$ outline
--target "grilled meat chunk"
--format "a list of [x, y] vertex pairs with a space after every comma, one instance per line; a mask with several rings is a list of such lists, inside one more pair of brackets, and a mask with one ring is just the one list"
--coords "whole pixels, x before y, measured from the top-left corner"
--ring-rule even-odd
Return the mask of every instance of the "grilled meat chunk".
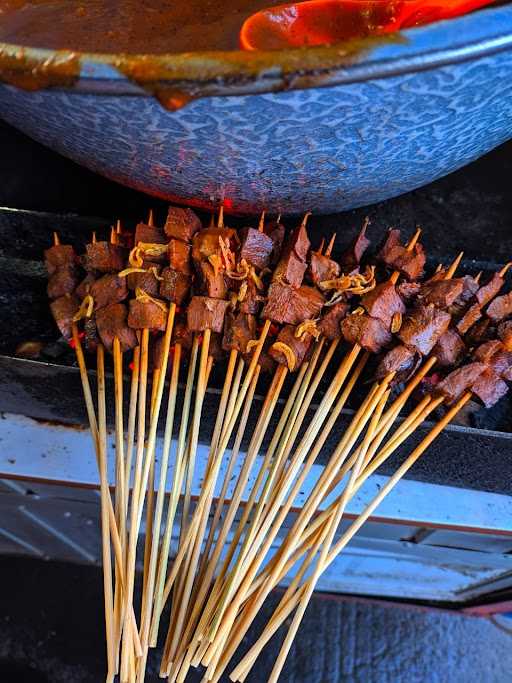
[[159, 305], [151, 301], [143, 301], [134, 299], [129, 302], [128, 326], [134, 329], [148, 329], [151, 331], [163, 331], [166, 329], [167, 317], [167, 311]]
[[75, 294], [81, 302], [89, 292], [91, 284], [97, 279], [92, 273], [88, 273], [84, 279], [80, 282], [76, 289]]
[[349, 307], [346, 303], [338, 303], [327, 308], [327, 312], [322, 316], [317, 326], [323, 336], [328, 340], [332, 341], [342, 337], [341, 327], [341, 323], [348, 313]]
[[114, 338], [118, 338], [123, 352], [136, 347], [138, 342], [137, 337], [134, 331], [128, 324], [128, 311], [126, 305], [122, 303], [115, 303], [97, 311], [96, 316], [96, 321], [98, 333], [101, 340], [106, 349], [111, 352]]
[[172, 344], [175, 345], [180, 344], [184, 350], [189, 350], [192, 348], [193, 340], [193, 333], [188, 327], [184, 320], [176, 319], [173, 326], [172, 339]]
[[347, 250], [341, 255], [340, 262], [346, 272], [354, 269], [359, 265], [364, 254], [370, 244], [370, 240], [366, 238], [366, 231], [368, 223], [366, 221], [357, 237]]
[[468, 303], [472, 300], [479, 288], [478, 284], [472, 276], [465, 275], [461, 278], [463, 285], [463, 289], [460, 295], [453, 303], [449, 310], [452, 315], [458, 315], [462, 314]]
[[54, 245], [44, 251], [44, 255], [45, 265], [49, 276], [52, 276], [58, 269], [72, 267], [76, 265], [77, 261], [76, 255], [74, 249], [71, 245]]
[[490, 408], [493, 406], [508, 393], [508, 386], [491, 368], [487, 368], [474, 383], [471, 388], [474, 395], [476, 395], [482, 402], [486, 408]]
[[161, 266], [151, 262], [144, 260], [142, 268], [148, 272], [131, 273], [126, 277], [128, 289], [133, 290], [139, 289], [150, 295], [150, 296], [157, 297], [159, 292], [160, 282], [155, 275], [161, 276]]
[[285, 229], [283, 225], [276, 221], [272, 221], [264, 225], [264, 231], [272, 240], [273, 246], [269, 264], [272, 268], [276, 266], [281, 256], [285, 235]]
[[480, 304], [476, 303], [471, 306], [457, 323], [456, 326], [459, 333], [464, 336], [473, 325], [479, 321], [482, 316], [480, 308]]
[[221, 333], [223, 329], [225, 315], [229, 302], [219, 299], [203, 296], [193, 296], [187, 309], [187, 323], [191, 331], [196, 332], [203, 331], [210, 328], [213, 332]]
[[274, 271], [272, 280], [275, 282], [287, 284], [298, 288], [302, 283], [307, 267], [307, 263], [297, 256], [297, 254], [293, 251], [291, 251], [282, 256]]
[[417, 298], [425, 305], [432, 304], [441, 309], [448, 309], [462, 294], [464, 290], [464, 283], [462, 279], [453, 279], [449, 280], [443, 280], [426, 283], [422, 286]]
[[421, 355], [428, 355], [432, 350], [438, 341], [448, 329], [451, 319], [450, 313], [437, 309], [432, 303], [428, 305], [419, 305], [409, 314], [405, 317], [398, 335], [402, 342], [411, 347], [414, 347]]
[[480, 305], [482, 307], [488, 303], [497, 295], [504, 284], [504, 278], [499, 275], [500, 274], [495, 273], [487, 284], [479, 288], [475, 295], [476, 300]]
[[512, 292], [495, 298], [489, 305], [486, 311], [486, 315], [495, 322], [499, 322], [512, 315]]
[[187, 298], [190, 290], [191, 282], [191, 277], [169, 267], [162, 269], [161, 276], [163, 279], [159, 284], [159, 293], [162, 298], [175, 303], [177, 306], [181, 306]]
[[306, 320], [318, 317], [324, 304], [324, 299], [320, 292], [314, 288], [305, 286], [296, 289], [288, 285], [280, 283], [273, 283], [269, 288], [268, 300], [262, 311], [262, 317], [277, 323], [282, 323], [296, 325]]
[[490, 339], [494, 334], [490, 319], [486, 318], [481, 319], [470, 328], [464, 337], [467, 346], [471, 347]]
[[77, 269], [73, 265], [69, 266], [63, 266], [57, 269], [49, 278], [47, 288], [47, 293], [49, 298], [52, 299], [58, 298], [67, 294], [73, 293], [79, 283], [79, 279]]
[[[134, 245], [137, 246], [141, 243], [148, 244], [167, 244], [167, 239], [162, 229], [156, 226], [152, 226], [142, 223], [138, 223], [135, 230], [134, 241]], [[165, 253], [156, 255], [145, 253], [144, 256], [145, 259], [154, 263], [166, 263], [167, 259]]]
[[[314, 337], [307, 333], [300, 336], [302, 337], [296, 337], [296, 327], [292, 325], [286, 325], [279, 333], [275, 343], [279, 343], [284, 344], [291, 349], [294, 358], [293, 365], [288, 368], [292, 371], [296, 371], [304, 361], [314, 342]], [[273, 344], [269, 350], [270, 356], [278, 363], [284, 365], [288, 364], [287, 358], [283, 352]]]
[[400, 244], [400, 230], [393, 229], [389, 231], [387, 239], [377, 258], [384, 263], [390, 268], [397, 270], [409, 280], [417, 280], [421, 275], [426, 262], [426, 257], [422, 245], [417, 243], [411, 251]]
[[91, 353], [95, 351], [100, 343], [100, 339], [98, 333], [95, 313], [91, 316], [85, 318], [83, 323], [84, 335], [84, 344], [87, 351]]
[[397, 292], [404, 302], [409, 303], [412, 299], [418, 295], [421, 289], [421, 284], [414, 282], [401, 282], [397, 287]]
[[176, 239], [171, 239], [168, 245], [169, 263], [170, 267], [187, 275], [191, 275], [192, 273], [190, 259], [191, 248], [189, 244]]
[[226, 298], [228, 292], [223, 271], [215, 271], [214, 267], [207, 261], [202, 261], [196, 264], [196, 269], [199, 276], [199, 290], [205, 295], [210, 297], [219, 299]]
[[403, 382], [407, 380], [415, 370], [420, 359], [414, 350], [402, 345], [398, 345], [386, 353], [378, 365], [376, 373], [376, 379], [381, 380], [386, 377], [389, 373], [395, 373], [394, 382]]
[[378, 285], [372, 290], [363, 296], [361, 303], [370, 316], [381, 320], [385, 326], [389, 329], [394, 315], [397, 314], [403, 315], [406, 310], [404, 303], [398, 294], [393, 283], [389, 282], [385, 282]]
[[311, 246], [306, 227], [302, 224], [293, 230], [287, 240], [284, 248], [284, 252], [294, 251], [297, 256], [302, 260], [305, 261]]
[[97, 310], [111, 304], [120, 302], [127, 298], [128, 294], [127, 282], [125, 277], [120, 277], [114, 274], [106, 274], [93, 282], [90, 286], [89, 292], [94, 301], [94, 309]]
[[442, 335], [434, 347], [432, 353], [437, 359], [438, 364], [442, 367], [450, 367], [457, 366], [463, 359], [466, 349], [464, 342], [456, 330], [451, 327]]
[[503, 342], [504, 346], [508, 351], [512, 351], [512, 321], [507, 321], [502, 323], [498, 327], [498, 333], [499, 339]]
[[338, 263], [328, 257], [317, 252], [311, 252], [310, 258], [310, 262], [308, 270], [308, 276], [311, 282], [317, 286], [322, 282], [338, 278], [340, 274], [340, 267]]
[[224, 334], [222, 342], [222, 348], [226, 351], [237, 350], [243, 354], [247, 352], [247, 346], [248, 342], [256, 338], [256, 320], [253, 315], [241, 313], [235, 313], [228, 311], [225, 316], [224, 329]]
[[63, 337], [69, 341], [72, 337], [72, 329], [73, 317], [78, 311], [80, 303], [76, 297], [72, 295], [67, 294], [56, 299], [50, 303], [50, 308], [54, 319]]
[[473, 385], [488, 368], [484, 363], [476, 362], [475, 362], [463, 366], [452, 372], [435, 386], [434, 393], [439, 396], [443, 396], [451, 404], [461, 397], [464, 392], [472, 388]]
[[342, 333], [346, 341], [352, 344], [358, 344], [366, 350], [372, 353], [378, 353], [392, 342], [392, 336], [380, 319], [373, 318], [366, 314], [352, 314], [344, 318], [341, 324]]
[[191, 209], [172, 206], [169, 206], [167, 218], [164, 227], [164, 231], [167, 237], [181, 240], [188, 243], [192, 241], [193, 235], [201, 229], [201, 224], [200, 220], [197, 216]]
[[509, 351], [501, 341], [493, 340], [479, 346], [474, 352], [473, 356], [475, 360], [486, 363], [499, 377], [508, 380], [512, 380], [512, 351]]
[[[245, 290], [245, 294], [239, 304], [239, 308], [240, 312], [248, 314], [258, 314], [262, 304], [265, 300], [264, 296], [260, 294], [253, 280], [248, 278], [247, 282], [247, 286]], [[239, 297], [241, 296], [239, 292]]]
[[119, 272], [124, 269], [127, 255], [127, 251], [122, 247], [106, 241], [93, 242], [86, 245], [86, 253], [84, 259], [84, 266], [87, 271], [96, 271], [100, 273], [114, 273]]
[[250, 265], [259, 270], [266, 268], [270, 263], [273, 247], [273, 240], [263, 232], [253, 228], [249, 227], [241, 231], [241, 242], [239, 254], [240, 260], [244, 259]]

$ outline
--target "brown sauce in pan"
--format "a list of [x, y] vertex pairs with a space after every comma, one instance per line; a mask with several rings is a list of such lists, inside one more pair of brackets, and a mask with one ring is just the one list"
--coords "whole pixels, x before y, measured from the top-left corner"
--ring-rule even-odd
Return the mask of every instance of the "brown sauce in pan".
[[148, 53], [157, 54], [209, 50], [238, 49], [238, 34], [243, 21], [254, 12], [277, 3], [270, 0], [231, 0], [227, 3], [219, 0], [31, 0], [0, 0], [0, 41], [32, 47], [110, 53]]

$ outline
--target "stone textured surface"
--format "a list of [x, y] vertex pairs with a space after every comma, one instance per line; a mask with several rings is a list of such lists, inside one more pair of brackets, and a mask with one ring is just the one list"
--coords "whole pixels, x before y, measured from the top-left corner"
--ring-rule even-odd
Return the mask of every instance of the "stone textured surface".
[[[427, 612], [417, 609], [317, 596], [310, 605], [281, 679], [282, 683], [450, 683], [507, 683], [512, 666], [511, 638], [488, 621], [444, 612]], [[102, 581], [100, 569], [3, 557], [0, 566], [0, 680], [4, 683], [98, 683], [103, 677], [103, 656]], [[267, 680], [282, 637], [282, 632], [271, 643], [247, 683], [263, 683]], [[249, 637], [253, 639], [263, 626], [277, 600], [274, 595]], [[147, 683], [157, 683], [158, 653], [151, 657]], [[201, 674], [191, 673], [187, 679], [188, 683], [200, 683]], [[25, 671], [24, 676], [7, 674], [16, 667]]]
[[387, 199], [426, 184], [457, 169], [484, 154], [512, 136], [512, 49], [489, 57], [393, 77], [315, 89], [238, 97], [217, 97], [197, 100], [175, 112], [165, 111], [153, 97], [142, 97], [71, 94], [59, 91], [24, 92], [8, 86], [0, 87], [0, 115], [35, 139], [95, 171], [130, 186], [166, 198], [177, 197], [206, 207], [224, 200], [237, 211], [256, 212], [263, 203], [273, 212], [299, 212], [307, 209], [326, 214]]

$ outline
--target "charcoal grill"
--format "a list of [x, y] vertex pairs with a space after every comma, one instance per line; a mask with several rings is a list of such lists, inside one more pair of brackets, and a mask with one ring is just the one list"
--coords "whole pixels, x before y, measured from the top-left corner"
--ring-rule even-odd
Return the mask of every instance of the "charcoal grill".
[[[98, 480], [87, 428], [80, 381], [72, 350], [59, 338], [50, 316], [45, 292], [46, 278], [41, 256], [53, 230], [57, 228], [63, 241], [82, 246], [93, 230], [106, 231], [118, 216], [129, 226], [153, 208], [161, 221], [166, 205], [95, 177], [4, 126], [0, 130], [4, 151], [0, 203], [8, 208], [0, 208], [0, 293], [2, 324], [0, 331], [0, 450], [0, 553], [17, 553], [83, 562], [98, 562], [101, 555], [97, 521], [99, 513]], [[512, 402], [506, 399], [493, 411], [473, 409], [445, 431], [321, 580], [320, 590], [443, 605], [453, 608], [489, 612], [505, 611], [512, 597]], [[432, 264], [451, 261], [461, 247], [466, 251], [462, 269], [467, 272], [493, 271], [512, 258], [512, 203], [507, 182], [512, 166], [511, 143], [452, 176], [401, 198], [357, 211], [311, 220], [311, 234], [316, 241], [338, 230], [337, 250], [342, 250], [368, 214], [372, 221], [368, 235], [375, 241], [390, 224], [411, 231], [418, 223], [426, 229], [423, 240]], [[403, 456], [401, 452], [369, 481], [349, 507], [346, 525], [368, 502]], [[206, 401], [199, 461], [204, 465], [207, 452], [205, 444], [216, 410], [222, 377], [217, 371]], [[20, 344], [34, 341], [42, 352], [34, 358], [20, 356]], [[331, 445], [351, 415], [347, 409], [330, 441]], [[330, 448], [328, 443], [316, 466], [321, 467]], [[197, 495], [201, 477], [200, 466], [193, 488]], [[6, 159], [17, 159], [6, 169]], [[301, 495], [307, 495], [308, 481]]]

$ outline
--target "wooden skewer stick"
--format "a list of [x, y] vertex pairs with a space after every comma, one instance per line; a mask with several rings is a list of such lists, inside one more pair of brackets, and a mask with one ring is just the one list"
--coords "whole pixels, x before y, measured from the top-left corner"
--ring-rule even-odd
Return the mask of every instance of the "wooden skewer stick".
[[[175, 658], [176, 676], [181, 668], [186, 648], [190, 650], [183, 666], [188, 670], [193, 653], [193, 649], [189, 648], [189, 642], [195, 623], [195, 619], [198, 617], [216, 567], [224, 542], [221, 538], [222, 530], [219, 535], [219, 539], [211, 559], [206, 558], [204, 566], [204, 573], [197, 579], [195, 594], [191, 601], [194, 607], [191, 614], [178, 651]], [[252, 405], [261, 367], [258, 366], [253, 376], [252, 382], [248, 393], [245, 402], [230, 458], [230, 462], [227, 469], [222, 493], [218, 503], [224, 503], [230, 481], [232, 469], [238, 455]], [[232, 497], [236, 496], [237, 492], [235, 487]]]
[[266, 213], [264, 209], [261, 214], [261, 215], [258, 227], [259, 232], [264, 232], [264, 228], [265, 218]]
[[[216, 480], [216, 471], [212, 470], [205, 478], [200, 497], [197, 503], [195, 514], [187, 530], [186, 538], [176, 557], [171, 571], [167, 579], [164, 594], [164, 602], [168, 597], [171, 589], [188, 549], [188, 545], [194, 538], [203, 513], [204, 504]], [[235, 427], [238, 416], [240, 412], [252, 379], [262, 348], [270, 327], [270, 321], [266, 320], [254, 351], [242, 386], [237, 396], [233, 412], [226, 427], [221, 434], [219, 446], [219, 453], [225, 451]]]
[[106, 421], [105, 379], [104, 362], [104, 347], [100, 344], [97, 349], [98, 412], [98, 447], [101, 500], [102, 555], [104, 584], [104, 599], [108, 670], [107, 671], [107, 683], [114, 682], [116, 667], [114, 611], [112, 579], [112, 572], [110, 542], [110, 529], [108, 513], [110, 496], [107, 466]]
[[150, 226], [154, 226], [154, 215], [153, 210], [154, 209], [150, 208], [148, 214], [147, 225]]
[[130, 393], [130, 398], [126, 447], [125, 480], [125, 518], [128, 514], [128, 500], [130, 488], [132, 462], [135, 439], [136, 418], [137, 413], [138, 390], [140, 367], [140, 345], [134, 349], [133, 356], [133, 363]]
[[149, 634], [151, 621], [152, 609], [154, 602], [154, 593], [160, 535], [165, 497], [165, 493], [170, 450], [172, 439], [181, 356], [181, 345], [177, 344], [174, 350], [171, 379], [169, 387], [166, 420], [161, 462], [160, 476], [155, 509], [154, 523], [152, 532], [153, 536], [148, 571], [148, 581], [146, 591], [146, 601], [143, 607], [143, 613], [141, 621], [141, 640], [143, 651], [142, 660], [139, 666], [139, 678], [143, 682], [149, 644]]
[[322, 255], [323, 250], [325, 246], [325, 238], [322, 238], [321, 242], [317, 250], [317, 253], [321, 255]]
[[[149, 433], [145, 459], [143, 461], [146, 411], [146, 400], [149, 332], [148, 328], [142, 329], [139, 401], [139, 430], [137, 446], [135, 474], [128, 549], [125, 592], [126, 604], [131, 608], [133, 601], [136, 555], [138, 537], [143, 510], [145, 491], [148, 485], [149, 473], [155, 450], [157, 428], [161, 402], [164, 389], [171, 335], [173, 326], [176, 305], [172, 303], [169, 307], [163, 345], [163, 353], [162, 362], [154, 404], [154, 409], [151, 414]], [[125, 628], [123, 634], [123, 645], [121, 671], [121, 678], [128, 673], [129, 659], [129, 652], [131, 645], [131, 635], [130, 630]]]
[[329, 257], [331, 256], [334, 245], [336, 239], [337, 233], [334, 233], [332, 236], [330, 241], [327, 247], [325, 252], [325, 256]]
[[188, 364], [187, 380], [184, 395], [176, 453], [172, 487], [168, 503], [166, 523], [161, 545], [160, 557], [159, 557], [150, 641], [151, 648], [156, 646], [160, 618], [164, 602], [164, 589], [170, 546], [176, 513], [186, 471], [186, 465], [185, 458], [187, 450], [187, 437], [191, 404], [199, 347], [197, 335], [195, 334]]

